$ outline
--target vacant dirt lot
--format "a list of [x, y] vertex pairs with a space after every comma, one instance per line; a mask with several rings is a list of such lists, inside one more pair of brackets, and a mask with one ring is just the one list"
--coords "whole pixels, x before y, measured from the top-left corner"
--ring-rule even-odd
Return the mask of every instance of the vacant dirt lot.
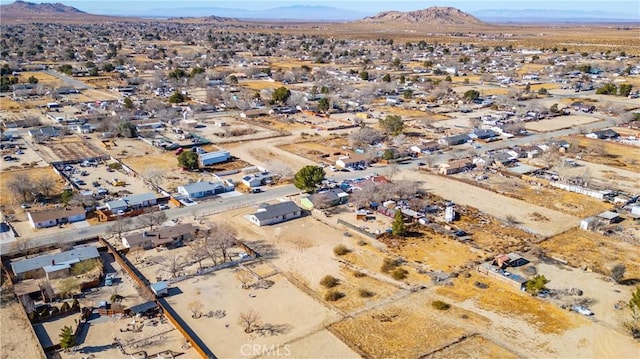
[[0, 351], [5, 359], [39, 358], [44, 359], [43, 352], [39, 349], [38, 340], [35, 336], [30, 328], [31, 325], [23, 311], [22, 305], [16, 300], [10, 288], [3, 287], [0, 306], [0, 335], [2, 339], [0, 346]]
[[47, 163], [63, 161], [76, 161], [106, 155], [100, 149], [85, 141], [75, 136], [70, 136], [60, 140], [52, 140], [38, 144], [34, 143], [33, 146]]
[[453, 307], [444, 313], [435, 309], [431, 306], [431, 298], [424, 292], [416, 293], [384, 306], [344, 320], [332, 326], [332, 331], [352, 347], [357, 348], [365, 357], [382, 358], [396, 357], [407, 358], [415, 358], [429, 353], [466, 335], [475, 333], [475, 326], [489, 326], [490, 321], [481, 316], [459, 308]]
[[[14, 194], [9, 190], [8, 185], [16, 178], [22, 178], [23, 176], [36, 185], [41, 178], [46, 177], [55, 179], [55, 185], [50, 190], [51, 195], [60, 193], [64, 187], [65, 183], [53, 170], [51, 167], [39, 167], [30, 169], [2, 172], [0, 175], [0, 193], [2, 194], [0, 197], [0, 204], [4, 206], [8, 206], [12, 204], [18, 204], [23, 202], [22, 197], [18, 194]], [[8, 210], [5, 214], [12, 214]], [[17, 207], [13, 210], [18, 210]]]
[[589, 162], [606, 165], [614, 167], [621, 167], [627, 170], [640, 173], [640, 147], [622, 144], [616, 142], [585, 138], [586, 137], [577, 135], [566, 139], [569, 141], [577, 143], [578, 148], [578, 152], [582, 152], [582, 159]]
[[556, 131], [562, 129], [569, 128], [573, 127], [601, 121], [600, 119], [594, 117], [575, 115], [568, 116], [561, 116], [550, 119], [537, 121], [533, 122], [527, 122], [524, 127], [528, 130], [538, 132], [551, 132]]
[[510, 351], [502, 347], [480, 335], [476, 335], [467, 339], [460, 343], [439, 352], [437, 352], [429, 356], [429, 358], [440, 358], [444, 359], [453, 358], [462, 358], [491, 359], [496, 358], [515, 359], [519, 357]]
[[[551, 210], [527, 203], [523, 201], [497, 194], [491, 191], [443, 177], [421, 172], [418, 174], [404, 175], [405, 179], [422, 180], [421, 186], [434, 194], [452, 201], [458, 204], [468, 205], [499, 219], [506, 220], [508, 216], [516, 216], [521, 225], [543, 236], [549, 236], [561, 232], [578, 225], [579, 221], [577, 217], [567, 215], [558, 211]], [[550, 220], [542, 223], [530, 217], [532, 213], [540, 213]]]
[[610, 267], [617, 263], [622, 263], [626, 265], [627, 269], [626, 278], [640, 278], [640, 262], [636, 259], [640, 258], [640, 248], [637, 244], [624, 242], [613, 237], [607, 237], [599, 233], [574, 229], [549, 239], [541, 244], [541, 248], [545, 250], [548, 255], [559, 258], [568, 262], [571, 266], [579, 268], [585, 268], [608, 275]]

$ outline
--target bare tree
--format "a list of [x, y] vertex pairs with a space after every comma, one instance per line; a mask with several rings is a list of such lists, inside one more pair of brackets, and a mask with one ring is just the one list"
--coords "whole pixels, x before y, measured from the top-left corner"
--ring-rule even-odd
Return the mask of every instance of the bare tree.
[[152, 210], [150, 209], [146, 214], [139, 217], [138, 218], [139, 223], [144, 226], [148, 226], [151, 232], [155, 226], [159, 225], [167, 220], [167, 216], [165, 212]]
[[349, 142], [352, 147], [364, 147], [365, 145], [369, 145], [381, 142], [385, 140], [385, 135], [381, 132], [377, 130], [370, 127], [365, 127], [353, 132], [349, 136]]
[[155, 188], [159, 187], [159, 185], [163, 179], [164, 177], [164, 171], [157, 169], [150, 169], [144, 173], [143, 177]]
[[185, 264], [181, 256], [174, 254], [169, 254], [163, 258], [161, 262], [161, 271], [171, 274], [172, 278], [175, 278], [179, 272], [183, 269]]
[[210, 241], [207, 245], [212, 247], [211, 249], [219, 254], [223, 262], [226, 262], [228, 258], [228, 250], [236, 244], [236, 233], [234, 229], [225, 223], [221, 224], [213, 224], [210, 228], [212, 234], [213, 235], [209, 237]]
[[200, 270], [202, 270], [202, 261], [208, 257], [208, 254], [206, 248], [206, 243], [203, 238], [199, 238], [189, 244], [189, 257], [192, 261], [197, 262]]
[[124, 218], [121, 216], [116, 216], [116, 220], [107, 228], [107, 232], [114, 235], [117, 235], [119, 240], [123, 239], [122, 238], [122, 233], [128, 231], [133, 223], [132, 218]]
[[249, 287], [248, 283], [250, 283], [254, 278], [252, 274], [247, 270], [242, 269], [244, 270], [239, 270], [236, 274], [236, 278], [241, 282], [243, 290], [244, 289], [248, 289]]
[[240, 314], [239, 320], [239, 324], [243, 326], [245, 333], [251, 333], [258, 329], [260, 324], [261, 320], [260, 314], [256, 311], [250, 308], [249, 310]]
[[192, 313], [192, 318], [197, 319], [201, 317], [202, 315], [202, 310], [204, 306], [199, 300], [195, 300], [195, 301], [190, 302], [187, 307]]
[[31, 247], [32, 239], [26, 238], [21, 238], [16, 241], [16, 246], [21, 255], [25, 256], [25, 258], [28, 258], [28, 256], [31, 252]]
[[5, 183], [5, 185], [10, 192], [15, 196], [21, 198], [22, 202], [27, 202], [33, 190], [33, 185], [30, 176], [22, 172], [18, 172], [20, 173], [15, 174], [12, 178]]
[[56, 178], [51, 176], [41, 176], [36, 182], [35, 186], [39, 192], [43, 193], [47, 198], [48, 198], [55, 187], [57, 183]]
[[621, 283], [624, 277], [626, 271], [626, 267], [623, 263], [618, 263], [611, 268], [610, 273], [610, 277], [617, 283]]

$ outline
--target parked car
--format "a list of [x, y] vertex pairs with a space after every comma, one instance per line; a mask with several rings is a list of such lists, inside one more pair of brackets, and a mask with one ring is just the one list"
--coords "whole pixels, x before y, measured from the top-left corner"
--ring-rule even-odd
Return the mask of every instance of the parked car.
[[587, 308], [583, 306], [573, 305], [571, 308], [571, 310], [584, 315], [587, 316], [592, 316], [595, 314]]
[[170, 208], [167, 204], [159, 204], [158, 207], [161, 210], [166, 210]]

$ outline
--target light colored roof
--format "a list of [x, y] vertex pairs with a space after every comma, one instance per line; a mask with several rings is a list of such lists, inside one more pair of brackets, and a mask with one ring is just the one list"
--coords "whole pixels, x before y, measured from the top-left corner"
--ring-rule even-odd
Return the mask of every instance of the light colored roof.
[[182, 186], [187, 193], [194, 193], [210, 191], [220, 187], [224, 187], [223, 183], [221, 182], [194, 182], [196, 183], [185, 184], [187, 185], [182, 185]]
[[57, 209], [52, 209], [34, 212], [27, 212], [34, 223], [38, 223], [52, 220], [66, 218], [86, 213], [84, 208], [80, 206], [78, 207], [69, 207]]
[[171, 242], [175, 238], [186, 234], [195, 233], [197, 228], [189, 223], [159, 228], [153, 231], [145, 231], [131, 234], [124, 237], [129, 245], [130, 246], [135, 246], [146, 241], [150, 241], [156, 246]]
[[224, 157], [228, 157], [230, 156], [230, 152], [226, 151], [213, 151], [215, 152], [210, 152], [199, 154], [199, 156], [200, 160], [204, 160], [212, 158]]
[[168, 283], [165, 281], [159, 281], [161, 282], [152, 283], [150, 286], [152, 290], [156, 293], [157, 293], [168, 288]]
[[285, 214], [289, 214], [294, 213], [301, 210], [294, 202], [290, 201], [286, 201], [272, 205], [265, 206], [262, 211], [259, 211], [253, 214], [258, 220], [263, 220], [281, 216]]
[[45, 267], [60, 264], [71, 263], [75, 263], [89, 259], [98, 258], [99, 254], [96, 247], [86, 245], [84, 246], [77, 246], [68, 251], [51, 254], [46, 254], [41, 256], [25, 259], [11, 263], [12, 270], [16, 274], [18, 274]]
[[122, 199], [118, 199], [112, 201], [106, 202], [106, 206], [110, 207], [109, 208], [109, 209], [120, 208], [125, 208], [127, 207], [127, 203]]
[[128, 195], [122, 198], [123, 200], [127, 202], [127, 204], [131, 206], [132, 205], [140, 204], [146, 201], [151, 201], [156, 199], [156, 198], [155, 194], [151, 193], [142, 193], [140, 194]]
[[599, 214], [598, 217], [610, 220], [619, 217], [618, 213], [610, 211], [606, 211]]

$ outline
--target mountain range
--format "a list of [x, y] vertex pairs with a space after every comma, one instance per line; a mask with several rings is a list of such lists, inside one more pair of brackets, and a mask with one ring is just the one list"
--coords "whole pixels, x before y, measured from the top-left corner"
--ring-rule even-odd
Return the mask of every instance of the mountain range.
[[497, 9], [479, 10], [469, 14], [450, 7], [432, 7], [427, 9], [406, 12], [390, 11], [373, 14], [364, 7], [361, 12], [329, 6], [294, 5], [263, 10], [252, 10], [237, 8], [227, 8], [203, 6], [197, 7], [154, 8], [142, 11], [121, 10], [124, 8], [115, 4], [98, 15], [90, 14], [73, 7], [58, 3], [45, 3], [39, 4], [18, 0], [13, 3], [0, 6], [1, 20], [36, 21], [53, 20], [47, 16], [54, 16], [60, 20], [86, 20], [108, 16], [132, 16], [148, 18], [205, 17], [227, 18], [251, 20], [288, 20], [311, 21], [350, 21], [361, 20], [365, 22], [385, 23], [383, 22], [427, 23], [435, 25], [480, 25], [484, 22], [497, 23], [517, 22], [522, 23], [575, 22], [640, 22], [636, 13], [623, 14], [608, 12], [572, 10], [543, 10], [539, 9], [521, 10]]

